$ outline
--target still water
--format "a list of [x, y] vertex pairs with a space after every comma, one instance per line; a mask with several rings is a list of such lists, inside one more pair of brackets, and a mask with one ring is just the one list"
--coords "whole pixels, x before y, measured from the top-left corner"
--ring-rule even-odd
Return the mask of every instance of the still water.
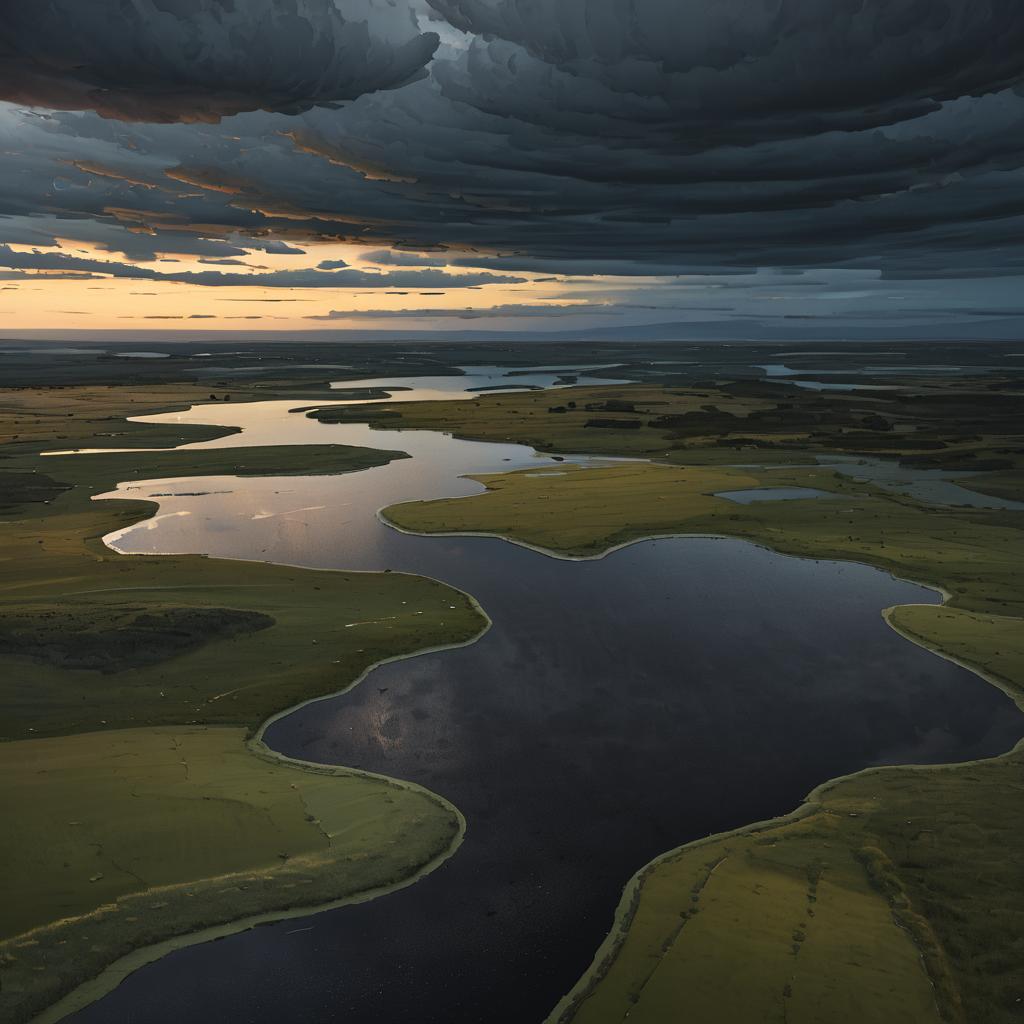
[[197, 552], [326, 568], [393, 569], [433, 575], [476, 596], [495, 624], [476, 645], [382, 666], [351, 692], [300, 709], [267, 729], [268, 745], [293, 757], [360, 767], [422, 783], [456, 803], [468, 818], [467, 840], [450, 862], [411, 887], [370, 903], [276, 924], [177, 952], [137, 972], [112, 993], [73, 1018], [78, 1024], [283, 1021], [448, 1024], [540, 1021], [585, 968], [608, 929], [623, 883], [648, 859], [684, 841], [790, 810], [823, 780], [867, 765], [958, 760], [1002, 752], [1019, 737], [1019, 717], [1006, 697], [979, 678], [906, 642], [884, 624], [879, 609], [897, 603], [936, 601], [935, 594], [861, 565], [794, 559], [737, 540], [663, 539], [638, 543], [599, 560], [563, 561], [495, 539], [408, 536], [386, 527], [376, 510], [395, 501], [474, 493], [481, 487], [461, 475], [521, 467], [557, 473], [558, 462], [522, 446], [466, 442], [430, 431], [372, 431], [362, 424], [324, 425], [289, 412], [295, 401], [201, 408], [156, 418], [242, 426], [245, 433], [194, 446], [334, 442], [408, 451], [413, 457], [352, 475], [312, 478], [188, 478], [121, 485], [118, 495], [159, 497], [161, 517], [111, 536], [107, 542], [128, 553]]
[[794, 486], [792, 487], [762, 487], [715, 492], [714, 496], [726, 499], [738, 504], [749, 504], [764, 501], [777, 501], [815, 499], [821, 498], [830, 499], [838, 497], [837, 493], [806, 487]]

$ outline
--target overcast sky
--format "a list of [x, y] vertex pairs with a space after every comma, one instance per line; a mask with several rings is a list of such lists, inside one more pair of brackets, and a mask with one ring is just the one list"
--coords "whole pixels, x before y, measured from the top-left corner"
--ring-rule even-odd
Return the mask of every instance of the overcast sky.
[[313, 0], [0, 0], [0, 331], [202, 328], [259, 331], [493, 331], [696, 338], [1020, 337], [1024, 308], [1024, 5], [1015, 0]]

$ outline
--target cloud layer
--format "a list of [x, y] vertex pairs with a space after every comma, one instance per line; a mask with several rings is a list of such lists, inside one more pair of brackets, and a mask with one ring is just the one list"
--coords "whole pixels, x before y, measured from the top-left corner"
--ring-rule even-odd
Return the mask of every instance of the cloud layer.
[[652, 129], [671, 128], [673, 133], [657, 140], [674, 149], [706, 150], [709, 143], [748, 143], [836, 130], [849, 131], [873, 128], [932, 112], [943, 102], [967, 95], [984, 95], [1018, 83], [1021, 70], [1024, 23], [1015, 0], [719, 0], [715, 3], [621, 0], [430, 0], [432, 7], [473, 38], [470, 59], [460, 68], [445, 68], [445, 84], [479, 109], [573, 130], [582, 123], [615, 125], [620, 138], [631, 123], [634, 135], [649, 144]]
[[[233, 0], [48, 0], [4, 6], [8, 29], [0, 45], [0, 93], [13, 101], [84, 113], [29, 114], [9, 108], [0, 117], [0, 144], [8, 155], [0, 197], [0, 241], [25, 242], [57, 232], [136, 257], [166, 249], [232, 259], [247, 239], [357, 242], [376, 248], [375, 263], [433, 269], [448, 262], [500, 271], [673, 273], [826, 266], [877, 270], [896, 280], [1024, 274], [1024, 10], [1018, 0], [543, 0], [430, 0], [429, 19], [423, 1]], [[390, 248], [423, 250], [418, 260]]]

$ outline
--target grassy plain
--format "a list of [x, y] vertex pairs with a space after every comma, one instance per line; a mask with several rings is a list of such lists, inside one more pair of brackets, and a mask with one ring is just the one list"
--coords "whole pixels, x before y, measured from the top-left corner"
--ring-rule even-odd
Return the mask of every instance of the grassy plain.
[[713, 496], [715, 491], [757, 487], [757, 477], [748, 471], [714, 467], [682, 468], [637, 462], [584, 469], [566, 463], [557, 476], [525, 471], [472, 477], [486, 487], [486, 493], [455, 500], [448, 499], [392, 505], [383, 511], [386, 520], [409, 532], [479, 532], [499, 535], [555, 553], [578, 557], [593, 556], [626, 541], [667, 532], [677, 532], [721, 509], [739, 507]]
[[1019, 1019], [1024, 938], [1019, 880], [1022, 872], [1017, 842], [1024, 824], [1021, 795], [1024, 756], [1017, 754], [964, 767], [876, 769], [820, 787], [792, 817], [691, 844], [654, 861], [627, 887], [614, 931], [593, 968], [551, 1018], [594, 1024], [628, 1020], [654, 1024], [680, 1016], [697, 1024], [778, 1022], [782, 1024], [955, 1021], [976, 1024], [1006, 1024]]
[[[585, 1024], [682, 1019], [702, 1024], [945, 1020], [970, 1024], [1011, 1024], [1024, 1002], [1024, 750], [969, 766], [877, 769], [821, 786], [794, 815], [675, 850], [642, 870], [626, 890], [611, 934], [588, 972], [552, 1015], [551, 1021]], [[897, 607], [885, 613], [892, 625], [914, 641], [975, 668], [1024, 705], [1024, 515], [1018, 512], [932, 506], [817, 467], [800, 466], [807, 454], [799, 448], [774, 468], [723, 466], [704, 440], [705, 465], [627, 463], [583, 470], [567, 464], [560, 476], [520, 471], [477, 478], [487, 489], [477, 496], [392, 506], [383, 514], [402, 529], [420, 532], [491, 532], [568, 557], [594, 557], [632, 539], [667, 533], [723, 534], [749, 539], [789, 554], [865, 562], [948, 592], [946, 605]], [[758, 486], [804, 486], [832, 492], [836, 497], [734, 504], [714, 492]], [[605, 433], [610, 455], [631, 451], [636, 431]]]
[[244, 728], [165, 726], [0, 744], [0, 766], [4, 779], [0, 801], [5, 827], [0, 844], [5, 869], [0, 885], [4, 911], [0, 951], [4, 1020], [24, 1019], [134, 950], [249, 917], [287, 913], [342, 900], [403, 883], [449, 853], [462, 827], [455, 810], [424, 790], [340, 769], [312, 769], [258, 756], [246, 746]]
[[[1014, 380], [988, 379], [910, 386], [904, 391], [814, 392], [778, 383], [752, 380], [720, 380], [687, 387], [635, 384], [570, 389], [572, 391], [485, 395], [464, 401], [368, 406], [358, 414], [390, 429], [409, 427], [445, 430], [470, 439], [520, 442], [547, 451], [646, 457], [684, 465], [745, 463], [784, 464], [821, 454], [886, 455], [923, 468], [1009, 472], [1024, 466], [1024, 397]], [[345, 419], [355, 414], [338, 407], [311, 411], [309, 415], [326, 422]]]
[[[674, 446], [665, 443], [664, 431], [643, 426], [638, 429], [588, 428], [585, 424], [595, 419], [630, 421], [638, 418], [635, 412], [609, 412], [604, 409], [587, 410], [587, 405], [604, 406], [608, 401], [640, 404], [644, 417], [672, 414], [700, 413], [702, 404], [714, 400], [716, 405], [743, 420], [753, 408], [772, 408], [770, 401], [732, 397], [713, 388], [709, 391], [654, 388], [648, 385], [578, 388], [563, 392], [535, 391], [512, 394], [488, 393], [472, 399], [448, 402], [414, 402], [353, 410], [340, 407], [319, 409], [308, 414], [323, 422], [343, 422], [356, 416], [387, 428], [441, 429], [472, 440], [513, 441], [552, 451], [646, 457], [665, 457]], [[565, 410], [559, 413], [548, 411], [557, 408]]]
[[170, 424], [153, 425], [128, 422], [125, 417], [180, 408], [209, 400], [211, 388], [189, 383], [61, 386], [12, 388], [0, 391], [0, 447], [4, 455], [31, 454], [50, 448], [72, 447], [75, 443], [92, 447], [140, 447], [165, 448], [181, 443], [201, 441], [233, 432], [220, 427]]
[[[164, 477], [174, 474], [320, 472], [380, 464], [391, 454], [326, 446], [298, 451], [275, 448], [50, 457], [43, 461], [54, 478], [75, 485], [46, 504], [34, 503], [8, 513], [0, 529], [0, 690], [7, 711], [2, 735], [8, 739], [128, 726], [194, 722], [242, 724], [251, 727], [285, 706], [342, 688], [377, 660], [431, 646], [463, 641], [477, 633], [482, 621], [468, 598], [435, 581], [405, 575], [307, 571], [258, 563], [225, 561], [195, 556], [120, 556], [104, 546], [101, 537], [151, 514], [152, 503], [89, 500], [122, 479]], [[61, 651], [88, 647], [102, 654], [105, 672], [69, 664]], [[166, 631], [178, 646], [161, 637], [161, 619], [188, 614], [192, 635], [183, 646], [172, 625]], [[251, 613], [254, 629], [225, 634], [221, 626], [227, 613]], [[137, 665], [140, 633], [146, 641], [141, 650], [151, 657], [165, 651], [168, 656]]]
[[[39, 456], [40, 447], [92, 445], [97, 422], [171, 398], [170, 393], [135, 403], [106, 389], [72, 389], [85, 403], [57, 429], [48, 422], [53, 392], [41, 409], [24, 392], [4, 393], [13, 442], [0, 449], [0, 694], [5, 710], [0, 747], [0, 811], [3, 815], [0, 954], [0, 1017], [24, 1021], [136, 949], [162, 942], [186, 942], [193, 932], [361, 896], [409, 881], [448, 854], [461, 836], [461, 817], [453, 807], [427, 791], [363, 773], [287, 762], [247, 739], [262, 720], [288, 706], [347, 687], [378, 660], [471, 640], [487, 623], [469, 597], [433, 580], [400, 574], [321, 572], [192, 556], [120, 556], [103, 545], [102, 536], [153, 514], [150, 501], [91, 501], [123, 480], [176, 477], [336, 473], [380, 465], [404, 453], [325, 446]], [[128, 438], [112, 431], [111, 444], [144, 447], [198, 439], [190, 428], [142, 426]]]
[[965, 487], [986, 495], [990, 495], [1015, 501], [1024, 501], [1024, 472], [1017, 470], [1012, 471], [994, 472], [966, 477], [956, 482]]

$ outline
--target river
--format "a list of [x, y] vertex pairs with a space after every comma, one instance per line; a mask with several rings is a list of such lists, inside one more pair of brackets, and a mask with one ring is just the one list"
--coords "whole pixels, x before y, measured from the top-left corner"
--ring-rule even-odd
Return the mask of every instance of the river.
[[[289, 411], [301, 401], [208, 406], [147, 419], [242, 426], [243, 433], [187, 447], [333, 442], [407, 451], [413, 458], [342, 477], [204, 478], [124, 484], [116, 496], [160, 496], [160, 517], [106, 538], [118, 550], [135, 553], [196, 552], [322, 568], [407, 571], [436, 577], [474, 595], [494, 622], [477, 644], [381, 666], [351, 692], [306, 706], [274, 722], [264, 734], [268, 745], [292, 757], [361, 767], [423, 784], [456, 803], [468, 820], [467, 840], [450, 861], [415, 885], [368, 903], [274, 924], [178, 951], [138, 971], [103, 999], [70, 1018], [79, 1024], [190, 1024], [280, 1021], [362, 1024], [521, 1024], [541, 1021], [584, 970], [609, 927], [622, 886], [649, 858], [688, 840], [792, 810], [811, 788], [829, 778], [870, 765], [951, 761], [1001, 753], [1020, 736], [1019, 714], [1000, 690], [896, 635], [878, 614], [886, 605], [938, 601], [937, 594], [862, 565], [790, 558], [738, 540], [685, 538], [642, 541], [595, 561], [559, 560], [494, 538], [411, 537], [385, 526], [375, 513], [397, 501], [476, 493], [481, 486], [462, 475], [529, 466], [551, 472], [559, 463], [522, 446], [461, 441], [432, 431], [378, 431], [359, 424], [325, 425]], [[449, 398], [471, 384], [454, 377], [439, 395]]]

